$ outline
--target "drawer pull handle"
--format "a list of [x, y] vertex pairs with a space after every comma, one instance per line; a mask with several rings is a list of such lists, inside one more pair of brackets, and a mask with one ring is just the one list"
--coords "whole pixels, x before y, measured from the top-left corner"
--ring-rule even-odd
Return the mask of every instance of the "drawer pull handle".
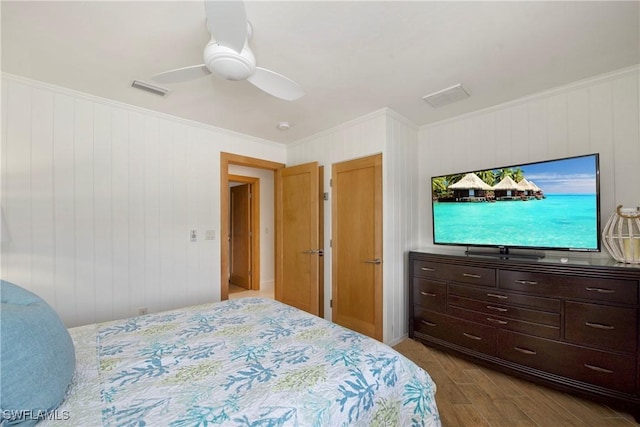
[[535, 351], [524, 348], [516, 346], [514, 349], [515, 350], [521, 353], [528, 355], [535, 355], [538, 353]]
[[508, 299], [508, 296], [497, 294], [489, 293], [485, 294], [489, 297], [491, 297], [501, 299]]
[[436, 325], [436, 324], [425, 320], [421, 320], [421, 324], [422, 323], [428, 326], [435, 327]]
[[615, 293], [615, 290], [603, 288], [591, 287], [586, 287], [585, 289], [588, 291], [596, 292], [601, 293]]
[[421, 291], [421, 295], [426, 296], [432, 297], [436, 297], [438, 295], [434, 293]]
[[504, 325], [509, 324], [507, 323], [509, 322], [496, 319], [490, 318], [486, 318], [486, 320], [497, 324]]
[[482, 338], [471, 334], [465, 333], [463, 333], [464, 336], [471, 339], [480, 341]]
[[421, 267], [422, 272], [423, 271], [434, 272], [435, 270], [436, 269], [425, 267]]
[[465, 277], [474, 278], [478, 278], [478, 279], [482, 277], [481, 275], [467, 273], [463, 273], [464, 278]]
[[585, 363], [584, 366], [592, 370], [599, 372], [611, 374], [614, 371], [607, 369], [603, 368]]
[[535, 281], [519, 280], [515, 280], [516, 283], [527, 285], [536, 285], [539, 283]]
[[615, 329], [615, 327], [611, 325], [602, 324], [589, 322], [585, 322], [585, 325], [590, 327], [598, 329], [611, 330]]
[[501, 312], [507, 312], [508, 310], [509, 309], [498, 307], [496, 307], [488, 305], [485, 307], [490, 310]]

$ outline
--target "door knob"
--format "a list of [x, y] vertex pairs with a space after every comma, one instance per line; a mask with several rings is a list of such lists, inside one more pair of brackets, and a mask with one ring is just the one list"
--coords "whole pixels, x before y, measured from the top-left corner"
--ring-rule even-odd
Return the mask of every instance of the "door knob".
[[378, 258], [371, 260], [365, 260], [362, 262], [373, 264], [381, 264], [382, 262], [382, 260]]

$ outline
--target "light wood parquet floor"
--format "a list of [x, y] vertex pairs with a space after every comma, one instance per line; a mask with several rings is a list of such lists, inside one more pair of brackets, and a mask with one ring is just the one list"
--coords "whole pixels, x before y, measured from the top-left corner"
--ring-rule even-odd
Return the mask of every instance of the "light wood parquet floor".
[[274, 299], [274, 291], [273, 287], [265, 287], [262, 289], [257, 291], [255, 290], [247, 290], [235, 285], [230, 284], [228, 298], [233, 299], [248, 297], [260, 297]]
[[436, 400], [443, 426], [448, 427], [524, 427], [534, 426], [545, 427], [578, 426], [600, 427], [637, 426], [631, 414], [618, 411], [592, 401], [583, 399], [506, 375], [472, 363], [449, 354], [426, 346], [414, 340], [407, 339], [393, 347], [427, 371], [437, 385]]

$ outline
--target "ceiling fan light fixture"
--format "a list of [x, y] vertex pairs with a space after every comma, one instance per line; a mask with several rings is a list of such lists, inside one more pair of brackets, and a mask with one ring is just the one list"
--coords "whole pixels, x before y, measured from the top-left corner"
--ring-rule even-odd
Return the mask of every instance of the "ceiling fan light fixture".
[[437, 108], [456, 102], [469, 98], [469, 94], [461, 84], [456, 84], [456, 85], [431, 93], [422, 97], [423, 100], [433, 107]]
[[154, 85], [142, 81], [136, 80], [132, 80], [131, 87], [146, 91], [160, 96], [166, 97], [171, 90], [165, 88]]
[[206, 0], [205, 7], [207, 27], [212, 37], [205, 47], [203, 54], [204, 64], [189, 66], [163, 72], [153, 76], [154, 81], [161, 83], [176, 83], [190, 80], [212, 74], [221, 79], [236, 81], [246, 81], [269, 95], [288, 101], [296, 100], [303, 96], [304, 92], [300, 86], [289, 78], [271, 70], [256, 66], [256, 61], [248, 43], [252, 36], [253, 32], [251, 25], [247, 20], [244, 1], [212, 1]]
[[223, 79], [235, 81], [245, 80], [255, 72], [256, 67], [255, 62], [255, 58], [251, 50], [245, 45], [241, 52], [239, 53], [227, 47], [218, 44], [214, 42], [209, 42], [205, 48], [204, 55], [204, 60], [207, 67], [213, 74]]

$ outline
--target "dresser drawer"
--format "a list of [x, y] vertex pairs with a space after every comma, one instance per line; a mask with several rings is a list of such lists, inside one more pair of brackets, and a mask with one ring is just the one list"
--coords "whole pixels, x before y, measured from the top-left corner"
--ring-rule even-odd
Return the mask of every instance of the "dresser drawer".
[[414, 330], [421, 333], [489, 355], [496, 355], [496, 329], [492, 327], [452, 317], [431, 311], [424, 310], [417, 307], [414, 310]]
[[636, 352], [637, 322], [637, 309], [635, 309], [573, 302], [565, 302], [565, 337], [567, 341], [615, 350], [630, 352]]
[[447, 310], [448, 315], [459, 317], [478, 323], [519, 332], [552, 339], [560, 339], [560, 327], [557, 325], [547, 325], [514, 319], [493, 314], [484, 313], [450, 305]]
[[455, 285], [449, 285], [449, 295], [455, 295], [467, 298], [478, 299], [489, 302], [498, 304], [515, 305], [547, 311], [549, 312], [560, 313], [561, 309], [561, 301], [557, 299], [546, 298], [519, 294], [500, 290], [487, 290], [487, 289]]
[[453, 282], [464, 283], [468, 283], [474, 285], [496, 287], [496, 271], [494, 268], [472, 267], [464, 265], [455, 265], [443, 264], [441, 270], [442, 278]]
[[412, 274], [417, 277], [432, 278], [437, 278], [440, 272], [440, 268], [441, 264], [426, 261], [414, 260], [413, 263]]
[[500, 270], [498, 274], [498, 288], [512, 290], [545, 296], [553, 296], [583, 299], [598, 301], [637, 304], [638, 298], [638, 282], [631, 280], [601, 279], [592, 277], [574, 276]]
[[603, 387], [631, 394], [636, 391], [636, 361], [634, 357], [600, 351], [542, 338], [534, 337], [504, 330], [498, 330], [498, 356], [515, 363]]
[[489, 315], [536, 323], [552, 326], [560, 328], [560, 314], [547, 312], [538, 310], [534, 310], [496, 303], [488, 303], [485, 301], [465, 298], [450, 294], [449, 301], [449, 306], [456, 306], [480, 312]]
[[454, 282], [465, 283], [483, 286], [495, 287], [496, 283], [496, 269], [477, 267], [461, 266], [447, 265], [447, 279]]
[[444, 313], [446, 309], [446, 285], [445, 283], [419, 278], [413, 278], [413, 303], [427, 309], [437, 311]]
[[494, 287], [496, 283], [496, 273], [495, 269], [478, 267], [472, 267], [416, 260], [413, 263], [413, 276], [418, 277], [437, 279], [448, 281], [454, 281], [479, 285], [484, 286], [489, 286]]

